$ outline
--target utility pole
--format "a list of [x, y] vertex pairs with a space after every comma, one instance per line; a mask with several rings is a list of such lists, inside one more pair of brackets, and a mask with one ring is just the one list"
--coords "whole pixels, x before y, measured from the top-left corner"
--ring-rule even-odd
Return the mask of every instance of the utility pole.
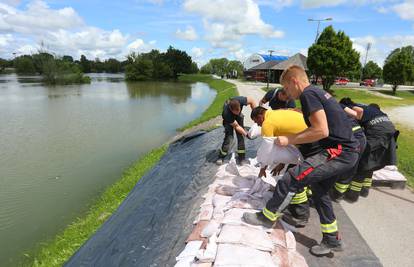
[[320, 23], [323, 21], [331, 21], [334, 19], [330, 18], [326, 18], [324, 19], [308, 19], [308, 21], [314, 22], [318, 22], [317, 30], [315, 39], [314, 43], [316, 43], [319, 35]]
[[[269, 85], [270, 73], [270, 64], [268, 64], [267, 79], [267, 90], [269, 89]], [[269, 61], [271, 61], [271, 57], [273, 52], [276, 52], [273, 50], [268, 50], [270, 58], [269, 57]]]
[[363, 78], [363, 71], [365, 67], [367, 62], [368, 52], [370, 49], [372, 44], [369, 42], [368, 41], [366, 48], [366, 53], [363, 67], [361, 69], [361, 74], [360, 78], [361, 82]]

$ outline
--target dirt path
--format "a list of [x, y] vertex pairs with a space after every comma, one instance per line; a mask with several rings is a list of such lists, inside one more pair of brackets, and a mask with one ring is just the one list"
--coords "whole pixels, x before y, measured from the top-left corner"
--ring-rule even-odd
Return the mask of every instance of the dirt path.
[[414, 121], [413, 117], [414, 113], [414, 106], [403, 106], [405, 107], [400, 107], [392, 109], [386, 109], [385, 111], [389, 116], [393, 122], [396, 122], [404, 125], [413, 129], [414, 129]]

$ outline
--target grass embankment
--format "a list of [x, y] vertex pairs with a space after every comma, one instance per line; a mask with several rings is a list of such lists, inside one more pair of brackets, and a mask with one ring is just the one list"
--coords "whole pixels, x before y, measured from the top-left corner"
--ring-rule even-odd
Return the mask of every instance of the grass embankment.
[[202, 82], [206, 83], [213, 89], [217, 92], [217, 94], [211, 105], [204, 111], [200, 117], [190, 122], [178, 130], [182, 131], [209, 120], [216, 117], [222, 113], [223, 103], [228, 99], [234, 96], [238, 96], [238, 93], [235, 85], [220, 79], [215, 79], [210, 75], [194, 74], [192, 75], [183, 75], [179, 77], [179, 81], [192, 82]]
[[[414, 93], [409, 91], [397, 91], [395, 96], [403, 99], [400, 100], [382, 97], [370, 93], [366, 91], [344, 88], [333, 89], [335, 98], [339, 100], [344, 97], [350, 97], [354, 102], [367, 104], [376, 103], [382, 107], [391, 108], [407, 105], [414, 105]], [[414, 129], [410, 129], [410, 128], [397, 123], [396, 127], [401, 133], [398, 140], [398, 148], [397, 152], [398, 158], [398, 169], [404, 174], [407, 179], [408, 184], [412, 189], [414, 186], [414, 157], [413, 153], [414, 149]], [[392, 91], [382, 90], [380, 93], [392, 95]], [[300, 107], [300, 102], [296, 101], [297, 106]], [[266, 87], [261, 88], [266, 91]]]
[[[23, 262], [23, 265], [40, 266], [50, 267], [51, 266], [62, 266], [96, 231], [116, 210], [142, 176], [156, 164], [164, 154], [168, 146], [165, 145], [150, 152], [141, 158], [135, 163], [125, 172], [120, 180], [106, 190], [91, 206], [85, 216], [78, 218], [58, 235], [54, 239], [40, 245], [34, 255], [26, 254], [26, 258]], [[213, 102], [207, 110], [197, 119], [186, 125], [183, 129], [186, 129], [215, 117], [221, 113], [223, 102], [231, 96], [237, 95], [236, 87], [232, 84], [221, 80], [217, 80], [208, 75], [185, 75], [180, 77], [180, 81], [197, 82], [204, 82], [217, 91], [217, 94]]]

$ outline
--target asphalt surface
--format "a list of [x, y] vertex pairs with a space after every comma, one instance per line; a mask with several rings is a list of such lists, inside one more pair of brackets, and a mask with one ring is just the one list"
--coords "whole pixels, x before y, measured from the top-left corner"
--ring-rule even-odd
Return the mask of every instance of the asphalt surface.
[[[343, 201], [341, 204], [345, 212], [368, 245], [384, 266], [414, 266], [414, 229], [413, 225], [414, 219], [414, 193], [407, 189], [402, 190], [386, 188], [374, 188], [370, 193], [369, 198], [361, 198], [356, 204], [349, 204]], [[265, 95], [261, 88], [267, 85], [262, 83], [249, 82], [245, 83], [234, 80], [227, 80], [236, 84], [240, 95], [253, 97], [257, 102]], [[414, 128], [414, 120], [412, 120], [412, 114], [414, 114], [414, 106], [409, 106], [387, 111], [393, 121], [397, 121]], [[242, 109], [245, 116], [245, 126], [251, 126], [253, 122], [250, 119], [250, 107]], [[413, 89], [412, 87], [405, 86], [397, 90], [408, 90]], [[277, 84], [270, 84], [271, 88], [279, 85]]]

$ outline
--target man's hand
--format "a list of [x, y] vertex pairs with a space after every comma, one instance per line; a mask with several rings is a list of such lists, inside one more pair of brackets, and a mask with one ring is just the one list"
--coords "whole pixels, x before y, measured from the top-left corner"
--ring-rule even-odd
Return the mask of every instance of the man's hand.
[[259, 178], [264, 177], [266, 177], [266, 170], [267, 166], [263, 167], [265, 168], [261, 168], [258, 176]]
[[279, 164], [274, 168], [273, 169], [271, 172], [272, 175], [275, 176], [280, 174], [280, 170], [281, 172], [285, 166], [285, 164], [281, 163]]
[[247, 132], [246, 137], [247, 138], [250, 140], [253, 140], [257, 138], [257, 136], [253, 137], [251, 135], [249, 132]]
[[274, 142], [275, 142], [275, 144], [280, 146], [285, 147], [288, 145], [289, 145], [289, 140], [287, 136], [280, 136], [276, 138]]

